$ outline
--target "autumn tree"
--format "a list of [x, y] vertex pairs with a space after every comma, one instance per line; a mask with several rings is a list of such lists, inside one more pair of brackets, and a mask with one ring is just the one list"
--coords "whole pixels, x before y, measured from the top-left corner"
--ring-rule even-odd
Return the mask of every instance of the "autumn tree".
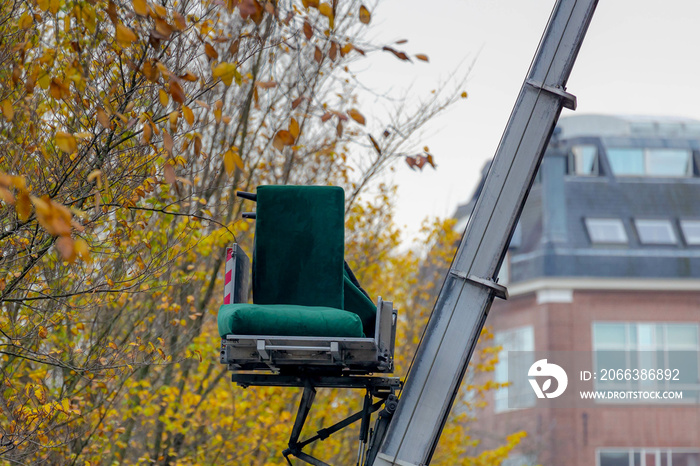
[[[228, 383], [226, 370], [218, 362], [215, 317], [221, 292], [223, 248], [235, 240], [251, 249], [251, 225], [240, 217], [242, 206], [233, 193], [267, 183], [336, 184], [346, 188], [349, 233], [348, 252], [362, 277], [371, 282], [386, 282], [399, 303], [407, 282], [397, 276], [403, 267], [416, 264], [393, 254], [400, 237], [393, 226], [376, 235], [368, 221], [369, 210], [377, 210], [390, 223], [386, 208], [362, 195], [378, 174], [398, 158], [422, 165], [434, 163], [430, 154], [411, 150], [413, 132], [460, 97], [454, 91], [390, 122], [375, 121], [358, 108], [356, 80], [347, 63], [372, 52], [407, 61], [412, 57], [392, 46], [365, 43], [361, 37], [372, 13], [358, 2], [223, 0], [150, 1], [146, 0], [12, 0], [0, 4], [0, 246], [0, 367], [3, 387], [0, 402], [0, 456], [10, 464], [262, 464], [278, 461], [295, 401], [295, 391], [278, 389], [241, 390]], [[323, 445], [338, 464], [348, 463], [350, 434]], [[349, 393], [328, 393], [339, 412], [355, 409]], [[375, 264], [360, 261], [361, 250], [370, 247], [383, 249]], [[406, 316], [405, 324], [412, 333], [423, 324]]]

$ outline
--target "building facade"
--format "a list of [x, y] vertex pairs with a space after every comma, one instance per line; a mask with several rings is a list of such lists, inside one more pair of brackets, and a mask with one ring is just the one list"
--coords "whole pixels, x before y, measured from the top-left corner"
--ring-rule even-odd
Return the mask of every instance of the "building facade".
[[[700, 197], [700, 122], [693, 120], [587, 115], [562, 118], [543, 160], [501, 268], [500, 281], [509, 288], [510, 300], [494, 302], [487, 324], [493, 327], [496, 343], [503, 347], [494, 378], [501, 383], [508, 380], [508, 351], [575, 352], [590, 354], [594, 370], [633, 359], [636, 365], [678, 369], [682, 379], [684, 399], [660, 403], [605, 400], [567, 407], [536, 404], [530, 385], [512, 386], [497, 391], [479, 421], [485, 444], [517, 429], [529, 432], [519, 451], [511, 456], [508, 465], [643, 466], [700, 466]], [[458, 227], [464, 228], [480, 191], [478, 187], [472, 200], [457, 209]], [[519, 396], [531, 397], [516, 409], [508, 403]], [[640, 388], [639, 384], [624, 380], [625, 387]], [[591, 381], [594, 390], [603, 382]]]

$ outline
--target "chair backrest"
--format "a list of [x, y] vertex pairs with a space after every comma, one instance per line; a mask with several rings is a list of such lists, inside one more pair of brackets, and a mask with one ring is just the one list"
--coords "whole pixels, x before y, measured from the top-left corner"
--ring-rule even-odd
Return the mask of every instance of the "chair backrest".
[[343, 265], [344, 257], [344, 192], [342, 188], [329, 186], [284, 186], [271, 185], [257, 187], [256, 229], [253, 262], [253, 300], [255, 304], [290, 304], [306, 306], [323, 306], [343, 309], [344, 299], [343, 291], [344, 287]]

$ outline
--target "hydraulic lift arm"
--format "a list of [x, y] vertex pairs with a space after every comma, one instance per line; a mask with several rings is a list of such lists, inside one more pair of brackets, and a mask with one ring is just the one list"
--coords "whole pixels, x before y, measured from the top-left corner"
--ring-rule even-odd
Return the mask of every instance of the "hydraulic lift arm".
[[555, 6], [502, 138], [484, 186], [438, 298], [396, 409], [377, 454], [371, 453], [366, 464], [377, 466], [416, 466], [429, 464], [483, 326], [494, 297], [507, 297], [507, 291], [495, 281], [517, 221], [563, 106], [575, 109], [576, 99], [565, 91], [565, 85], [593, 14], [597, 0], [558, 0]]

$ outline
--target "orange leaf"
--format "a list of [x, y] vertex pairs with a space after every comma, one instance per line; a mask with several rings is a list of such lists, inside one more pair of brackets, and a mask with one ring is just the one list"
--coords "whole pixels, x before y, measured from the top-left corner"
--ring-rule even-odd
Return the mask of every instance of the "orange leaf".
[[98, 121], [105, 129], [109, 129], [110, 127], [110, 119], [106, 112], [100, 107], [98, 107], [96, 113], [96, 117]]
[[420, 60], [427, 62], [429, 62], [429, 58], [427, 55], [423, 54], [416, 54], [415, 57]]
[[30, 198], [27, 192], [23, 190], [20, 190], [17, 196], [16, 205], [16, 210], [19, 220], [25, 223], [29, 218], [31, 214], [32, 207]]
[[204, 44], [205, 53], [210, 60], [214, 60], [218, 59], [219, 55], [218, 53], [210, 43], [206, 42]]
[[323, 55], [319, 47], [315, 47], [314, 56], [315, 61], [316, 61], [320, 64], [323, 58]]
[[380, 155], [382, 155], [382, 152], [380, 147], [374, 137], [370, 134], [368, 136], [376, 152]]
[[187, 106], [183, 106], [182, 109], [184, 118], [190, 126], [192, 126], [194, 122], [194, 115], [191, 109]]
[[162, 106], [165, 107], [167, 106], [169, 102], [169, 98], [167, 93], [163, 89], [159, 89], [159, 100]]
[[275, 135], [273, 141], [273, 146], [282, 152], [284, 146], [292, 145], [294, 142], [294, 138], [290, 132], [286, 130], [279, 130]]
[[390, 52], [395, 55], [399, 59], [407, 61], [411, 61], [409, 57], [403, 52], [398, 51], [390, 47], [386, 46], [385, 45], [382, 49], [382, 50]]
[[149, 122], [144, 122], [143, 127], [143, 131], [142, 140], [145, 144], [149, 144], [152, 136], [152, 131], [151, 126]]
[[346, 113], [354, 120], [358, 123], [362, 125], [365, 125], [365, 119], [363, 115], [358, 111], [355, 109], [351, 109]]
[[273, 88], [277, 86], [277, 83], [273, 81], [257, 81], [256, 80], [255, 85], [261, 88], [266, 89]]
[[183, 105], [186, 99], [186, 95], [184, 91], [179, 83], [172, 78], [169, 82], [169, 90], [173, 100]]
[[361, 5], [359, 11], [359, 18], [362, 24], [369, 24], [371, 20], [371, 15], [368, 9], [363, 5]]
[[64, 260], [70, 262], [70, 263], [74, 262], [76, 256], [74, 246], [74, 241], [68, 236], [61, 236], [56, 242], [56, 247], [59, 252]]
[[308, 21], [305, 21], [303, 27], [303, 32], [307, 40], [311, 39], [313, 35], [313, 29], [311, 25]]
[[170, 153], [172, 153], [173, 145], [173, 141], [171, 136], [167, 131], [163, 130], [163, 144], [165, 149]]

